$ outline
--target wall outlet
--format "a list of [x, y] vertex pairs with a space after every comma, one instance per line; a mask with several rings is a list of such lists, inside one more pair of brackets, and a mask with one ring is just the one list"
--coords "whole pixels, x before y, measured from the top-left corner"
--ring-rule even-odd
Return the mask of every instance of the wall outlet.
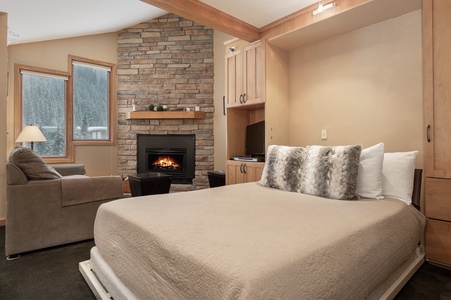
[[321, 140], [327, 140], [327, 129], [322, 129], [321, 132]]

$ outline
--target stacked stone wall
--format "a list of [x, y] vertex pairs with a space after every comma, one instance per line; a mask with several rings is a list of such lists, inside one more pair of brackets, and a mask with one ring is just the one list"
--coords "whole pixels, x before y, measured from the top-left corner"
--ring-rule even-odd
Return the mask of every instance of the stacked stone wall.
[[[172, 187], [180, 190], [208, 188], [208, 179], [207, 172], [214, 169], [213, 119], [214, 105], [213, 95], [214, 75], [213, 44], [213, 30], [198, 23], [170, 14], [120, 31], [118, 35], [117, 91], [118, 113], [118, 173], [124, 175], [136, 172], [137, 152], [137, 134], [195, 134], [196, 138], [195, 173], [195, 178], [191, 187]], [[156, 106], [164, 105], [169, 109], [184, 109], [189, 108], [193, 110], [197, 106], [206, 113], [206, 119], [147, 119], [131, 120], [125, 119], [125, 113], [132, 110], [134, 103], [137, 110], [146, 110], [151, 103]]]

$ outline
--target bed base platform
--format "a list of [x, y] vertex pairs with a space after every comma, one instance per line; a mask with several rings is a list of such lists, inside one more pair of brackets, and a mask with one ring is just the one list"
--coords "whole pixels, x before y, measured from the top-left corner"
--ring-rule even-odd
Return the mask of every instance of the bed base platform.
[[[425, 256], [424, 249], [421, 245], [416, 250], [416, 254], [414, 259], [405, 269], [401, 274], [385, 292], [379, 299], [383, 300], [388, 299], [393, 299], [410, 279], [421, 266], [425, 261]], [[90, 259], [79, 263], [79, 269], [82, 275], [97, 299], [106, 300], [113, 300], [113, 298], [108, 291], [100, 281], [92, 269]]]
[[87, 261], [80, 262], [79, 265], [79, 270], [85, 280], [93, 293], [95, 295], [96, 299], [109, 300], [110, 300], [114, 299], [104, 287], [97, 277], [93, 271], [89, 260], [85, 260]]
[[393, 299], [410, 279], [422, 265], [425, 261], [425, 254], [423, 246], [418, 246], [416, 250], [416, 255], [412, 263], [408, 265], [406, 269], [402, 273], [386, 291], [379, 299]]

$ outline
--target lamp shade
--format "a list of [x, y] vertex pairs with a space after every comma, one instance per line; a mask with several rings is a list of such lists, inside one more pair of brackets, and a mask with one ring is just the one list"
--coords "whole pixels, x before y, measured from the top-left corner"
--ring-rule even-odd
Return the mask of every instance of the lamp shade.
[[30, 125], [29, 126], [25, 126], [19, 135], [16, 140], [16, 142], [46, 142], [47, 140], [41, 131], [38, 126], [34, 126]]

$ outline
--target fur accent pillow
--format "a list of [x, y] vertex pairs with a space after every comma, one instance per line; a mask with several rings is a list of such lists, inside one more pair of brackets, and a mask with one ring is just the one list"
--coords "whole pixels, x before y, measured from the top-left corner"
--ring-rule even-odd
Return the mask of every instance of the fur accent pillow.
[[295, 147], [271, 145], [268, 148], [265, 165], [263, 171], [260, 183], [265, 186], [292, 192], [301, 192], [301, 188], [302, 176], [306, 154], [306, 149], [302, 147]]
[[13, 163], [19, 167], [25, 174], [29, 180], [37, 180], [54, 179], [58, 179], [62, 177], [55, 169], [49, 166], [34, 152], [30, 149], [25, 147], [20, 146], [13, 149], [10, 154], [9, 158], [9, 162]]
[[357, 198], [356, 194], [360, 156], [362, 149], [360, 145], [345, 146], [317, 146], [299, 147], [277, 146], [272, 145], [268, 149], [267, 158], [260, 183], [265, 186], [294, 192], [298, 192], [327, 198], [343, 200], [349, 200]]

